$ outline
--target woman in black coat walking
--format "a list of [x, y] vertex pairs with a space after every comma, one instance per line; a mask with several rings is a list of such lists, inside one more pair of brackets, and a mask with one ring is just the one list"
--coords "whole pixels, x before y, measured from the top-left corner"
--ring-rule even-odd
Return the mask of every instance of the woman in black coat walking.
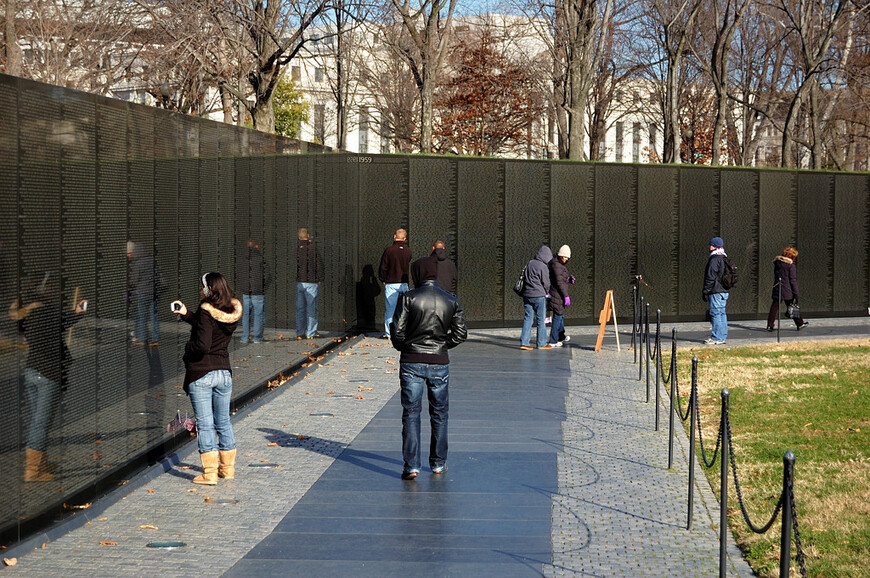
[[[781, 254], [774, 259], [774, 286], [772, 292], [772, 302], [769, 312], [767, 323], [767, 331], [772, 332], [779, 312], [780, 299], [785, 302], [787, 306], [797, 305], [799, 292], [796, 269], [794, 262], [799, 252], [793, 247], [786, 247]], [[799, 316], [793, 319], [799, 331], [809, 324]]]

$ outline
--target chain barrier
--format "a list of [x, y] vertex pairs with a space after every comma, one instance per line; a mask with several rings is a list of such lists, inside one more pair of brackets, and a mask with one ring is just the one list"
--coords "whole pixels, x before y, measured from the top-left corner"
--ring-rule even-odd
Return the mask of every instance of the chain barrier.
[[[792, 466], [783, 470], [787, 487], [782, 490], [771, 518], [762, 526], [756, 526], [750, 518], [744, 502], [733, 447], [730, 417], [726, 402], [727, 390], [723, 390], [723, 406], [715, 446], [709, 460], [702, 433], [695, 369], [697, 358], [693, 359], [693, 378], [685, 413], [683, 411], [676, 360], [676, 335], [672, 335], [672, 354], [667, 374], [665, 373], [661, 347], [661, 328], [658, 316], [655, 336], [652, 348], [650, 341], [648, 302], [646, 316], [643, 309], [644, 299], [639, 296], [639, 284], [635, 302], [641, 304], [640, 311], [636, 311], [636, 332], [633, 328], [633, 339], [637, 334], [641, 352], [640, 363], [647, 362], [647, 382], [649, 378], [649, 361], [654, 361], [656, 374], [656, 430], [658, 430], [658, 380], [671, 385], [671, 410], [675, 406], [681, 421], [685, 422], [693, 417], [697, 432], [703, 466], [708, 469], [716, 465], [719, 452], [728, 453], [727, 457], [723, 455], [721, 477], [727, 478], [725, 460], [729, 462], [740, 509], [744, 520], [752, 532], [759, 534], [767, 533], [782, 512], [783, 522], [781, 556], [790, 558], [790, 549], [784, 546], [790, 543], [792, 529], [796, 550], [795, 556], [802, 577], [806, 578], [806, 558], [801, 541], [794, 496], [793, 479], [793, 453], [787, 452]], [[690, 468], [689, 508], [687, 529], [691, 529], [692, 507], [692, 477]], [[727, 493], [723, 493], [724, 501], [719, 507], [727, 509]], [[780, 563], [787, 569], [789, 560], [783, 558]], [[727, 435], [727, 447], [723, 447], [722, 441]], [[672, 425], [669, 434], [673, 436]], [[689, 440], [693, 447], [695, 440]], [[646, 352], [642, 351], [645, 344]]]
[[768, 522], [764, 525], [760, 527], [755, 526], [750, 519], [743, 500], [741, 488], [738, 478], [736, 463], [734, 455], [730, 422], [730, 416], [726, 411], [725, 420], [725, 424], [728, 432], [729, 454], [735, 489], [744, 520], [753, 532], [759, 534], [763, 534], [767, 532], [778, 517], [782, 507], [783, 501], [783, 493], [780, 494], [774, 513]]

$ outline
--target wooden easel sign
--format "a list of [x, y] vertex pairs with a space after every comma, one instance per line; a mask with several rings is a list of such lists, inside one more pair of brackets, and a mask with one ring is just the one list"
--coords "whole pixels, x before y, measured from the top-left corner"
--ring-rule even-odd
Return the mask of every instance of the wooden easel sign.
[[612, 317], [616, 339], [617, 350], [621, 352], [618, 331], [618, 326], [615, 311], [615, 305], [613, 295], [613, 290], [608, 290], [606, 294], [604, 306], [600, 312], [599, 319], [600, 327], [594, 351], [599, 352], [603, 341], [606, 325]]

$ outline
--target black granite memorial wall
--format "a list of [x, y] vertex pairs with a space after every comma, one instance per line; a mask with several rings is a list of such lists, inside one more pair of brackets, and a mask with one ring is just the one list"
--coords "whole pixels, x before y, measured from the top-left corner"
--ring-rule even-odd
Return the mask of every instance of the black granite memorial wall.
[[[709, 238], [721, 235], [742, 276], [727, 309], [732, 320], [765, 318], [773, 279], [771, 260], [787, 245], [796, 245], [804, 316], [864, 314], [870, 298], [870, 175], [796, 171], [388, 155], [322, 154], [318, 147], [227, 125], [0, 75], [0, 303], [10, 311], [0, 319], [0, 452], [7, 467], [0, 468], [0, 533], [13, 539], [28, 523], [167, 439], [165, 425], [176, 409], [161, 392], [173, 391], [183, 370], [179, 353], [188, 335], [169, 313], [168, 303], [176, 298], [196, 304], [200, 274], [215, 269], [232, 277], [237, 257], [251, 239], [261, 244], [275, 280], [267, 289], [267, 327], [292, 333], [295, 323], [295, 253], [297, 228], [307, 227], [324, 257], [326, 273], [320, 292], [320, 328], [333, 331], [383, 331], [383, 286], [375, 279], [381, 254], [398, 227], [406, 228], [415, 258], [429, 254], [436, 238], [444, 241], [459, 270], [458, 295], [471, 326], [519, 326], [523, 305], [510, 286], [541, 244], [572, 246], [568, 268], [576, 277], [567, 323], [595, 323], [607, 289], [614, 290], [616, 312], [630, 324], [631, 280], [640, 273], [645, 297], [668, 320], [703, 320], [706, 308], [700, 294]], [[139, 304], [129, 285], [128, 243], [137, 243], [145, 256], [154, 258], [164, 282], [157, 301], [160, 347], [137, 347], [132, 340]], [[27, 448], [44, 451], [49, 461], [60, 461], [57, 483], [24, 483]], [[61, 383], [41, 389], [32, 362], [36, 352], [59, 372], [67, 348], [73, 361]], [[74, 303], [88, 299], [88, 313], [74, 316]]]

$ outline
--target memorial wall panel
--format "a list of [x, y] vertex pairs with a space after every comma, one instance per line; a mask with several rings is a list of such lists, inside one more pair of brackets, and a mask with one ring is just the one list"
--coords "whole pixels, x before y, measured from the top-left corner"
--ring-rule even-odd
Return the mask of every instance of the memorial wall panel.
[[[356, 162], [360, 177], [359, 207], [362, 216], [359, 251], [363, 277], [369, 278], [369, 267], [376, 280], [381, 256], [386, 247], [393, 243], [393, 236], [399, 228], [409, 229], [408, 158], [397, 156], [373, 156], [371, 162]], [[383, 286], [380, 286], [381, 294], [374, 300], [375, 308], [374, 320], [375, 330], [384, 331], [384, 303]], [[414, 259], [420, 255], [414, 254]]]
[[566, 309], [565, 322], [591, 322], [597, 315], [593, 308], [594, 252], [594, 169], [589, 165], [574, 163], [551, 163], [550, 168], [550, 182], [551, 218], [550, 233], [556, 253], [564, 243], [571, 247], [571, 258], [567, 264], [568, 271], [577, 279], [576, 284], [570, 288], [571, 306]]
[[504, 252], [505, 282], [502, 288], [504, 303], [504, 320], [518, 322], [523, 321], [524, 313], [522, 300], [512, 291], [513, 284], [525, 265], [531, 260], [542, 245], [550, 246], [550, 192], [549, 163], [541, 162], [504, 161], [504, 221], [500, 224], [504, 240]]
[[[772, 288], [774, 284], [772, 260], [787, 246], [795, 244], [796, 212], [795, 173], [768, 171], [759, 171], [759, 203], [758, 218], [760, 234], [759, 241], [758, 312], [768, 311], [771, 302]], [[765, 272], [765, 262], [768, 266]]]
[[[505, 316], [503, 291], [499, 288], [511, 286], [522, 270], [521, 255], [512, 258], [513, 269], [505, 269], [505, 242], [503, 232], [504, 206], [503, 198], [504, 182], [503, 166], [500, 162], [488, 159], [475, 160], [459, 158], [457, 162], [457, 268], [459, 272], [457, 292], [469, 323], [486, 323], [501, 324]], [[515, 311], [519, 297], [511, 293], [509, 301]], [[516, 317], [512, 310], [510, 317]]]
[[[675, 166], [638, 166], [637, 186], [638, 190], [637, 270], [633, 273], [641, 276], [639, 288], [641, 294], [650, 304], [652, 314], [659, 309], [664, 317], [676, 315], [678, 311], [679, 263], [679, 235], [678, 216], [679, 171]], [[623, 309], [622, 314], [630, 313], [631, 301]]]
[[798, 173], [797, 188], [796, 248], [800, 252], [797, 260], [801, 307], [818, 311], [833, 312], [833, 304], [834, 208], [834, 178], [832, 174], [820, 173]]
[[859, 175], [836, 175], [834, 192], [833, 281], [832, 287], [834, 312], [846, 312], [861, 311], [869, 305], [867, 298], [870, 281], [868, 273], [870, 246], [870, 215], [867, 210], [870, 205], [870, 178], [865, 174]]
[[[758, 240], [760, 232], [758, 226], [758, 178], [754, 171], [724, 169], [720, 169], [720, 229], [726, 237], [726, 251], [738, 267], [739, 285], [729, 293], [728, 308], [732, 311], [739, 311], [754, 315], [757, 301], [756, 296], [759, 290], [760, 273], [766, 273], [767, 263], [763, 263], [758, 254]], [[762, 308], [759, 312], [766, 312], [766, 308]]]
[[708, 307], [702, 299], [702, 293], [705, 269], [709, 256], [709, 240], [716, 235], [724, 238], [726, 252], [731, 249], [728, 233], [722, 230], [718, 221], [717, 202], [719, 198], [718, 181], [718, 171], [694, 167], [685, 167], [680, 170], [679, 213], [679, 257], [678, 268], [680, 272], [678, 309], [680, 315], [688, 315], [703, 316]]
[[631, 280], [637, 268], [637, 167], [630, 165], [602, 165], [595, 166], [596, 203], [595, 208], [595, 252], [593, 304], [596, 312], [602, 309], [608, 290], [612, 290], [617, 313], [624, 322], [631, 320]]

